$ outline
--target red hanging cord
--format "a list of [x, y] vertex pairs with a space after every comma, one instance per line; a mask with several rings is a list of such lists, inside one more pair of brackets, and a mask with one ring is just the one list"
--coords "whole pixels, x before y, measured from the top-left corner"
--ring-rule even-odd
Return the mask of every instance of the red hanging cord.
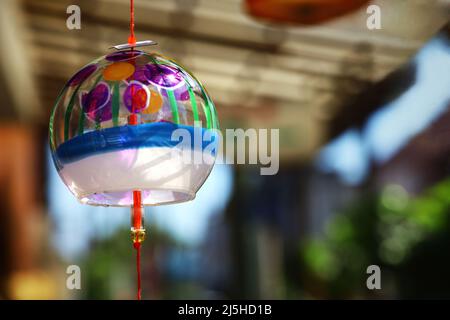
[[135, 45], [136, 43], [136, 38], [134, 32], [134, 25], [135, 27], [134, 18], [134, 0], [130, 0], [130, 34], [128, 38], [128, 43], [131, 45]]
[[[140, 190], [133, 190], [133, 196], [132, 219], [132, 227], [134, 231], [139, 233], [144, 229], [142, 221], [143, 209], [142, 205], [141, 192]], [[136, 260], [137, 282], [137, 299], [141, 301], [141, 270], [140, 266], [141, 246], [141, 241], [144, 241], [139, 238], [139, 234], [135, 234], [133, 241], [133, 245], [136, 250]], [[137, 125], [137, 119], [136, 114], [133, 113], [129, 118], [128, 123], [131, 125]]]
[[140, 265], [141, 247], [139, 242], [133, 243], [136, 250], [136, 262], [137, 280], [137, 300], [141, 300], [141, 270]]
[[[143, 210], [141, 196], [141, 191], [137, 190], [133, 190], [133, 208], [132, 225], [134, 230], [143, 230], [142, 220], [142, 216]], [[141, 301], [141, 270], [140, 265], [141, 265], [140, 261], [141, 251], [141, 240], [137, 234], [137, 238], [134, 239], [133, 245], [136, 250], [136, 260], [137, 282], [137, 299]]]
[[[133, 197], [132, 220], [132, 226], [135, 231], [138, 232], [143, 229], [142, 218], [143, 212], [141, 194], [141, 190], [133, 190]], [[137, 299], [141, 301], [141, 270], [140, 266], [141, 246], [140, 240], [138, 235], [135, 235], [135, 238], [133, 242], [133, 245], [136, 250], [136, 260], [137, 282]], [[132, 105], [132, 114], [128, 116], [128, 125], [138, 125], [138, 116], [135, 112], [134, 101], [134, 87], [132, 87], [131, 93], [132, 97], [131, 101]]]
[[133, 196], [132, 219], [132, 229], [135, 233], [133, 239], [133, 246], [136, 250], [136, 260], [137, 282], [137, 299], [141, 301], [141, 270], [140, 266], [141, 264], [140, 260], [141, 252], [141, 243], [143, 240], [142, 235], [146, 236], [141, 232], [145, 232], [142, 221], [143, 210], [141, 198], [141, 190], [133, 190]]
[[[134, 234], [133, 245], [136, 250], [136, 260], [137, 282], [137, 300], [141, 300], [141, 270], [140, 266], [141, 254], [141, 241], [144, 240], [139, 238], [139, 232], [145, 231], [143, 227], [142, 220], [143, 209], [142, 207], [141, 190], [133, 190], [133, 197], [132, 220], [132, 227], [137, 234]], [[136, 44], [136, 38], [134, 32], [134, 0], [130, 0], [130, 34], [128, 38], [128, 44], [132, 45], [132, 46]], [[132, 99], [132, 110], [131, 114], [128, 118], [128, 125], [138, 125], [138, 117], [135, 113], [134, 100], [134, 87], [132, 87], [132, 93], [131, 91]]]

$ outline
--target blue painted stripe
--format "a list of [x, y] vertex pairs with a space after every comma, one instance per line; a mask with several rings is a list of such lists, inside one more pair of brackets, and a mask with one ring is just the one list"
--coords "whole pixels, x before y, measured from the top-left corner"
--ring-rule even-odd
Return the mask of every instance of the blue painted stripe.
[[[216, 144], [219, 141], [217, 135], [213, 134], [210, 142], [202, 139], [195, 144], [194, 133], [202, 137], [208, 129], [165, 122], [157, 122], [137, 125], [129, 125], [114, 127], [88, 132], [73, 138], [63, 143], [57, 148], [56, 153], [59, 164], [62, 165], [76, 161], [92, 155], [114, 151], [147, 147], [174, 147], [183, 142], [183, 146], [190, 146], [192, 150], [201, 148], [203, 150], [212, 143]], [[190, 135], [190, 140], [186, 141], [184, 137], [177, 140], [172, 138], [172, 133], [178, 129], [185, 129]]]

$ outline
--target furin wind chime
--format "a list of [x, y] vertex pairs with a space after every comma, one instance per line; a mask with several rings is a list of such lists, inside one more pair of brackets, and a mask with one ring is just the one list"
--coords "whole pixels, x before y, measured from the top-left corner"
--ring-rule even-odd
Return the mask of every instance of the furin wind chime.
[[[194, 199], [197, 192], [207, 178], [214, 164], [218, 135], [214, 134], [219, 125], [215, 108], [205, 89], [192, 74], [173, 61], [153, 52], [149, 53], [135, 48], [157, 44], [151, 40], [137, 42], [134, 33], [134, 2], [130, 0], [130, 34], [127, 44], [113, 46], [116, 51], [101, 57], [85, 66], [71, 77], [60, 93], [51, 114], [49, 129], [50, 146], [54, 163], [62, 180], [74, 196], [83, 204], [99, 206], [131, 206], [131, 234], [134, 247], [137, 253], [137, 299], [141, 299], [140, 249], [146, 235], [143, 222], [144, 206], [150, 206], [188, 201]], [[202, 138], [201, 143], [180, 144], [173, 137], [174, 131], [182, 129], [194, 136], [209, 137], [209, 142]], [[199, 162], [185, 161], [199, 156], [204, 160]]]

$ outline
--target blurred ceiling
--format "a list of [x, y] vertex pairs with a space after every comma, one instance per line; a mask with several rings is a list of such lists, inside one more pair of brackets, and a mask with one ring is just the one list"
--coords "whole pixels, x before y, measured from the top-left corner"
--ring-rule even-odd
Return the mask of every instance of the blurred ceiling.
[[[241, 0], [135, 0], [137, 40], [152, 39], [160, 42], [156, 50], [179, 61], [197, 75], [207, 87], [217, 106], [223, 128], [234, 127], [280, 128], [281, 146], [285, 158], [309, 157], [323, 143], [327, 121], [336, 111], [336, 104], [343, 96], [355, 94], [364, 89], [362, 84], [379, 81], [410, 59], [418, 49], [449, 20], [448, 2], [441, 0], [377, 0], [371, 2], [380, 6], [382, 11], [382, 30], [369, 31], [366, 26], [367, 13], [365, 9], [322, 25], [311, 27], [278, 27], [262, 24], [245, 14]], [[126, 42], [129, 22], [129, 0], [39, 0], [2, 0], [1, 5], [2, 26], [2, 81], [8, 80], [13, 104], [3, 105], [2, 109], [14, 105], [12, 112], [22, 118], [46, 123], [55, 98], [65, 82], [75, 71], [95, 58], [107, 52], [110, 46]], [[66, 29], [67, 7], [75, 3], [81, 7], [82, 30]], [[33, 79], [26, 90], [13, 85]], [[351, 84], [345, 93], [343, 80]], [[28, 101], [23, 101], [23, 92], [27, 92]]]

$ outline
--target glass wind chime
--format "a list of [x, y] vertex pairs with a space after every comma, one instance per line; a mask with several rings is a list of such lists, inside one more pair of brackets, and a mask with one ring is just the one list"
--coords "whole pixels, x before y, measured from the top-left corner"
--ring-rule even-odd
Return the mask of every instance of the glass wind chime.
[[[113, 47], [116, 51], [101, 57], [85, 66], [71, 77], [59, 95], [51, 114], [49, 129], [50, 145], [54, 163], [62, 180], [74, 196], [83, 204], [102, 206], [131, 206], [131, 232], [133, 245], [137, 252], [137, 277], [138, 289], [137, 298], [141, 299], [140, 262], [140, 248], [146, 234], [143, 222], [144, 206], [167, 204], [192, 200], [208, 176], [214, 164], [217, 139], [215, 132], [219, 125], [215, 108], [205, 89], [192, 74], [173, 61], [155, 53], [138, 50], [139, 47], [157, 44], [152, 41], [136, 41], [134, 33], [134, 6], [131, 0], [130, 13], [130, 35], [127, 43]], [[183, 149], [173, 135], [178, 128], [193, 135], [209, 136], [208, 142], [202, 139], [200, 143], [183, 144]], [[200, 156], [203, 160], [199, 163], [185, 160]]]

